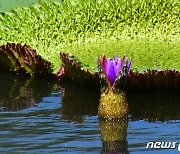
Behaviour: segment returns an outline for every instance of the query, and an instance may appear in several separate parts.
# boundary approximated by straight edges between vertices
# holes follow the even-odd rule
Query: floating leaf
[[[161,71],[153,70],[148,70],[147,72],[141,73],[135,72],[135,73],[131,71],[128,77],[127,82],[127,87],[128,91],[135,91],[133,92],[140,91],[144,92],[151,91],[179,91],[180,89],[180,73],[179,71],[171,70],[165,70]]]
[[[74,56],[69,54],[66,54],[62,52],[60,53],[60,57],[62,61],[62,66],[61,64],[59,71],[58,69],[57,76],[60,78],[68,78],[80,84],[80,85],[89,86],[95,86],[99,85],[98,74],[99,73],[91,74],[88,70],[84,70],[81,65],[81,63],[76,61]]]
[[[51,66],[50,62],[47,61],[42,59],[39,55],[36,54],[36,50],[32,49],[28,46],[26,44],[22,46],[22,45],[18,43],[19,44],[11,43],[7,43],[7,45],[4,45],[0,46],[0,67],[1,67],[7,70],[19,72],[26,72],[30,74],[48,74],[52,73]]]

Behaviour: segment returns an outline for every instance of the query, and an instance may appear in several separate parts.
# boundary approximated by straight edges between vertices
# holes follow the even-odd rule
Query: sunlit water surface
[[[144,110],[134,106],[135,105],[130,105],[129,121],[114,127],[120,130],[118,135],[123,139],[119,143],[120,149],[109,140],[110,146],[108,149],[105,145],[105,141],[103,141],[103,127],[107,127],[106,123],[104,126],[100,125],[97,114],[98,96],[97,92],[81,88],[71,83],[62,84],[46,79],[29,79],[16,78],[12,76],[1,76],[0,93],[0,153],[73,153],[118,153],[147,153],[147,151],[153,153],[178,153],[178,144],[180,141],[180,119],[179,112],[172,108],[172,106],[179,107],[179,103],[175,103],[179,100],[177,96],[169,96],[171,101],[175,99],[167,113],[162,109],[167,107],[162,105],[158,108],[160,103],[156,105],[152,102],[153,107],[149,111],[147,103]],[[148,141],[177,142],[177,145],[175,149],[162,150],[158,149],[146,149],[146,145]],[[145,99],[135,94],[129,101],[133,103],[133,99],[137,105],[144,102]],[[151,100],[154,95],[149,97],[147,101]]]

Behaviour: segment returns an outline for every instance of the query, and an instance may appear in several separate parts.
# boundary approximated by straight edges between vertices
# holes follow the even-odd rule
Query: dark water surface
[[[98,91],[79,87],[72,83],[68,82],[61,83],[55,80],[42,77],[32,79],[29,77],[20,77],[10,74],[0,73],[0,153],[73,153],[122,153],[147,153],[147,151],[153,153],[180,153],[178,150],[178,145],[180,141],[180,102],[180,96],[177,94],[128,94],[129,112],[129,120],[115,121],[109,121],[99,120],[97,114],[98,101],[99,97]],[[176,148],[167,150],[157,149],[146,149],[147,141],[176,142]]]

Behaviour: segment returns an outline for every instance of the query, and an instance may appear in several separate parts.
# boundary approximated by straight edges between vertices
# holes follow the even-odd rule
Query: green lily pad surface
[[[0,12],[5,12],[10,10],[14,8],[16,8],[22,6],[26,6],[37,3],[40,1],[38,0],[0,0]],[[48,1],[54,1],[52,0],[45,0]]]
[[[38,54],[52,63],[53,71],[56,72],[60,65],[59,53],[62,52],[74,54],[83,67],[93,72],[97,71],[96,61],[96,57],[105,54],[109,57],[113,57],[115,55],[123,56],[125,54],[132,59],[132,69],[138,71],[143,71],[147,69],[156,69],[160,70],[165,69],[173,69],[180,70],[180,65],[179,61],[180,57],[180,27],[179,29],[180,22],[179,18],[180,10],[180,4],[178,0],[124,0],[58,0],[54,2],[41,1],[37,4],[26,7],[19,7],[5,13],[1,13],[0,18],[0,45],[6,44],[8,42],[27,44],[32,48],[36,49]],[[3,3],[0,0],[1,8]]]

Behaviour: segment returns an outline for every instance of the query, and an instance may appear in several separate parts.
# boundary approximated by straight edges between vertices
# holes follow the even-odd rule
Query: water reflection
[[[99,100],[99,91],[93,89],[83,88],[76,85],[70,82],[58,82],[50,78],[41,77],[37,78],[33,78],[1,73],[0,76],[0,108],[4,111],[16,111],[33,106],[35,106],[20,115],[16,115],[4,114],[2,111],[0,125],[1,123],[1,137],[0,144],[4,143],[4,147],[0,148],[3,152],[8,149],[12,151],[20,149],[20,154],[27,150],[22,148],[27,147],[31,150],[31,153],[43,150],[47,150],[48,152],[57,151],[76,152],[80,151],[86,152],[90,149],[92,153],[99,151],[103,153],[128,153],[128,142],[130,150],[133,147],[144,149],[144,142],[154,139],[153,137],[149,138],[146,136],[152,134],[156,137],[162,137],[166,134],[165,138],[177,141],[178,139],[177,135],[171,135],[174,134],[178,134],[178,128],[179,124],[174,124],[168,125],[168,130],[171,130],[173,125],[174,132],[167,134],[166,130],[161,131],[165,124],[160,125],[154,123],[153,127],[148,126],[143,129],[141,123],[137,122],[134,126],[132,120],[141,119],[145,119],[149,121],[162,120],[160,121],[179,120],[180,118],[180,114],[179,110],[180,106],[179,102],[180,98],[177,94],[127,94],[127,99],[129,107],[129,119],[119,120],[107,120],[97,118],[97,112]],[[53,91],[58,87],[62,95],[56,95],[57,99],[53,99]],[[127,128],[130,129],[128,141],[127,138]],[[161,135],[155,133],[158,126],[158,131],[162,132]],[[43,112],[36,110],[41,105]],[[51,107],[50,110],[44,107],[46,106]],[[142,143],[142,145],[137,145],[138,141]],[[132,144],[133,138],[135,144]]]
[[[33,77],[21,75],[17,75],[13,73],[10,73],[0,72],[0,110],[3,111],[16,111],[30,107],[35,106],[37,102],[41,101],[41,99],[45,96],[49,96],[51,93],[55,82],[57,82],[53,79],[44,77],[43,76],[39,77]]]
[[[101,118],[99,120],[99,125],[101,134],[102,142],[102,152],[105,153],[128,153],[128,145],[126,140],[127,134],[128,123],[127,119],[109,120]]]
[[[180,114],[179,110],[180,106],[180,98],[179,94],[173,93],[156,93],[152,94],[127,94],[127,98],[129,109],[129,115],[131,120],[144,119],[145,119],[150,122],[157,120],[164,121],[175,120],[179,120],[180,118]],[[59,86],[63,94],[62,99],[62,116],[66,119],[73,121],[79,119],[82,123],[84,115],[97,115],[97,111],[99,102],[99,91],[80,87],[72,83],[68,82],[64,82]]]
[[[62,118],[69,121],[82,122],[84,121],[84,117],[85,115],[89,115],[94,116],[92,115],[97,115],[98,109],[99,100],[100,94],[99,96],[99,91],[93,89],[89,89],[80,87],[75,84],[68,82],[61,82],[60,89],[62,94],[62,106],[61,110]],[[108,120],[101,118],[99,118],[99,126],[101,135],[102,145],[102,153],[107,153],[111,152],[113,153],[117,153],[121,152],[126,153],[128,152],[128,145],[126,140],[128,123],[127,119],[112,120]]]
[[[129,112],[131,116],[131,119],[134,120],[144,119],[150,122],[157,121],[157,120],[160,121],[179,120],[180,118],[180,111],[179,113],[180,105],[180,95],[177,93],[161,93],[157,94],[138,94],[134,95],[132,94],[128,96]]]
[[[0,72],[0,109],[8,111],[15,111],[19,110],[33,106],[38,102],[45,96],[50,96],[53,88],[58,86],[62,94],[62,104],[61,113],[63,118],[70,121],[76,121],[83,122],[85,115],[97,115],[99,100],[100,95],[98,90],[91,89],[80,87],[73,83],[68,81],[64,81],[59,83],[55,79],[42,76],[38,78],[34,78],[27,76],[21,76],[13,74],[8,73]],[[127,99],[129,107],[130,120],[145,119],[148,121],[153,121],[158,120],[162,121],[175,120],[180,120],[180,114],[179,110],[180,106],[180,95],[173,93],[160,93],[158,94],[127,94]]]
[[[73,83],[68,81],[65,81],[60,83],[59,88],[61,90],[62,96],[62,107],[61,111],[62,117],[66,120],[70,121],[74,121],[83,122],[84,118],[85,115],[89,115],[94,116],[92,115],[97,115],[98,104],[99,98],[99,93],[97,90],[85,88],[86,87],[80,87],[77,85]]]
[[[180,113],[178,109],[180,108],[180,102],[179,104],[180,97],[178,94],[170,93],[166,93],[162,94],[127,94],[127,98],[129,109],[129,120],[145,119],[150,122],[160,120],[158,121],[180,120]],[[97,111],[99,102],[99,93],[100,92],[80,87],[74,84],[69,82],[64,82],[66,83],[61,84],[60,88],[62,93],[63,93],[62,98],[62,107],[61,111],[62,117],[66,120],[70,121],[83,122],[85,115],[97,115]],[[107,121],[103,119],[99,119],[99,126],[101,135],[102,145],[102,153],[128,153],[128,144],[126,139],[127,133],[128,123],[127,119],[121,120],[109,120]]]

